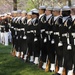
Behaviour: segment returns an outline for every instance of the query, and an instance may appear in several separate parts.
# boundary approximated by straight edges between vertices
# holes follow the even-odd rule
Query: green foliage
[[[34,8],[35,8],[35,7],[32,1],[30,0],[28,0],[27,5],[29,7],[25,8],[28,10],[26,11],[29,11]]]
[[[47,72],[47,73],[42,70],[38,68],[38,66],[31,63],[26,63],[21,59],[14,57],[10,54],[11,50],[12,50],[12,46],[11,45],[7,46],[7,47],[0,44],[0,75],[53,75],[49,72]]]

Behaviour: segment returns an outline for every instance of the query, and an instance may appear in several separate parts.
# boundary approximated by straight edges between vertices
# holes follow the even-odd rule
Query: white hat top
[[[65,11],[70,10],[72,9],[68,6],[63,6],[62,11]]]
[[[8,14],[7,12],[7,15],[11,15],[10,11]]]
[[[61,9],[61,7],[59,6],[54,6],[53,10],[60,11]]]
[[[26,12],[28,11],[24,10],[20,13],[28,13]]]
[[[26,14],[28,15],[32,15],[32,12],[31,11]]]
[[[53,10],[53,8],[49,6],[45,9],[48,10]]]
[[[4,15],[0,14],[0,18],[1,17]]]
[[[32,12],[38,10],[35,8],[30,11]]]
[[[6,12],[4,15],[3,13],[3,16],[7,16]]]
[[[17,13],[17,11],[12,11],[12,13]]]
[[[48,10],[53,10],[53,8],[49,6],[45,9]]]
[[[21,10],[17,10],[17,13],[21,13],[22,11]]]
[[[32,13],[36,13],[36,14],[40,12],[38,10],[34,10],[33,12],[32,10]]]
[[[0,17],[4,16],[4,14],[0,14]]]
[[[46,9],[46,6],[40,6],[39,9]]]

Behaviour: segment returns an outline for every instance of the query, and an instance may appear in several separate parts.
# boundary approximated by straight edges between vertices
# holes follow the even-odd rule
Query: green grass
[[[25,63],[23,60],[16,57],[14,57],[10,54],[11,52],[12,46],[11,45],[7,46],[7,47],[0,44],[0,75],[53,75],[49,72],[45,72],[42,70],[38,68],[39,67],[35,65],[30,63]]]

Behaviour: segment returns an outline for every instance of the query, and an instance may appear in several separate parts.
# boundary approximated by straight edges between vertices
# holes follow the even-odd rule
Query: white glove
[[[35,38],[34,41],[35,42],[39,39]]]
[[[44,43],[48,41],[47,40],[45,37],[44,42]]]
[[[55,43],[54,39],[52,39],[51,44],[54,44]]]
[[[26,35],[25,37],[24,35],[23,39],[27,39]]]
[[[61,41],[58,43],[58,45],[59,47],[63,45]]]
[[[72,49],[71,45],[68,45],[67,48],[67,50],[71,50]]]

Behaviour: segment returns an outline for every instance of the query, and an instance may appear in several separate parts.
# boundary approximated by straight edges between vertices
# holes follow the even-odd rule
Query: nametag
[[[44,42],[44,43],[48,41],[47,40],[45,37]]]
[[[23,39],[27,39],[26,35],[25,37],[24,35]]]
[[[54,44],[55,43],[54,39],[52,39],[51,44]]]
[[[35,38],[34,41],[35,42],[39,39]]]

